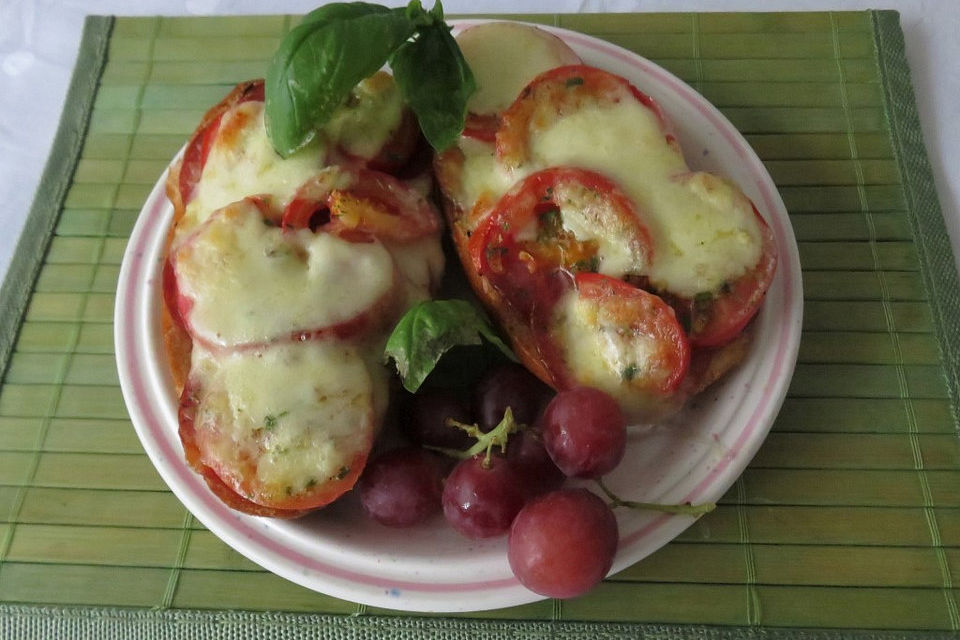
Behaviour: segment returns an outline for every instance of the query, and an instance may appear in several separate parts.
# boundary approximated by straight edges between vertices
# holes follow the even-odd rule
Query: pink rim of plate
[[[259,564],[292,581],[316,590],[315,581],[305,576],[305,570],[330,580],[323,592],[373,605],[424,611],[466,611],[514,605],[542,598],[524,589],[515,578],[449,583],[402,581],[344,569],[281,544],[257,518],[244,516],[228,508],[209,490],[202,478],[187,466],[177,442],[175,416],[165,415],[156,396],[161,382],[138,360],[137,353],[151,337],[140,332],[157,326],[156,312],[141,303],[144,284],[156,291],[160,251],[171,211],[160,179],[147,200],[126,249],[118,285],[115,320],[117,362],[124,398],[146,451],[168,485],[195,516],[230,545]],[[682,500],[692,503],[717,500],[735,481],[759,447],[786,394],[798,348],[802,302],[799,289],[800,275],[795,243],[784,206],[767,172],[749,145],[724,116],[686,84],[654,64],[622,48],[578,33],[550,27],[546,28],[576,48],[612,58],[653,78],[664,89],[694,108],[740,158],[748,170],[776,239],[780,259],[776,281],[782,289],[782,309],[777,313],[778,325],[772,363],[762,384],[763,394],[728,451]],[[691,518],[659,514],[634,531],[622,533],[614,572],[641,559],[623,552],[654,536],[658,542],[649,552],[666,543],[690,524]],[[463,602],[438,604],[446,595]],[[458,21],[459,29],[482,21]]]

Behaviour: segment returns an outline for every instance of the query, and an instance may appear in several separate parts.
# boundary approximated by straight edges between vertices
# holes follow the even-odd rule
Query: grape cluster
[[[598,478],[615,468],[623,456],[626,443],[626,423],[616,402],[607,393],[583,386],[555,394],[522,367],[510,364],[493,367],[476,386],[471,403],[450,390],[428,389],[410,397],[398,416],[401,431],[416,445],[390,451],[372,459],[358,485],[362,506],[369,516],[387,526],[412,526],[442,511],[447,522],[462,535],[476,539],[508,534],[508,559],[515,576],[528,588],[543,595],[565,598],[585,593],[607,575],[619,542],[617,525],[610,506],[603,499],[584,489],[561,488],[566,477]],[[482,439],[513,431],[506,441],[461,459],[444,478],[444,465],[432,449],[466,451],[478,440],[467,432]],[[474,427],[459,428],[450,421]]]

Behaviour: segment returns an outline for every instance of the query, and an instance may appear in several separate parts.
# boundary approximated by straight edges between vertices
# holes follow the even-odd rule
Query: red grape
[[[489,467],[485,466],[485,454],[479,454],[457,464],[445,481],[442,500],[444,514],[449,523],[460,533],[470,538],[486,538],[507,533],[514,518],[524,504],[526,496],[522,480],[503,456],[491,455]]]
[[[537,496],[560,487],[564,481],[565,476],[554,463],[548,454],[543,443],[542,434],[534,428],[528,428],[510,437],[506,453],[507,459],[521,477],[529,497]]]
[[[608,473],[618,465],[624,454],[626,443],[626,423],[618,404],[611,396],[600,390],[588,387],[579,387],[559,392],[549,404],[541,418],[541,422],[546,450],[557,466],[568,476],[584,478],[596,478]]]
[[[448,418],[467,424],[472,423],[472,417],[466,403],[452,391],[443,389],[421,389],[416,395],[412,396],[404,406],[399,417],[401,427],[410,439],[418,444],[460,450],[466,449],[474,443],[474,439],[460,428],[445,424]]]
[[[387,452],[373,459],[367,466],[358,483],[360,499],[364,510],[370,517],[384,525],[396,527],[407,527],[423,521],[441,508],[442,484],[439,464],[431,453],[416,447],[406,447]]]
[[[558,598],[571,598],[585,593],[602,580],[610,568],[617,548],[619,535],[616,520],[611,510],[602,499],[584,489],[562,489],[544,495],[528,503],[517,515],[510,530],[508,545],[508,558],[512,571],[524,586],[541,595]]]
[[[494,428],[503,418],[506,408],[510,407],[517,423],[529,425],[533,424],[541,410],[548,400],[552,391],[538,379],[521,366],[511,363],[494,367],[487,372],[477,385],[474,397],[474,413],[480,427],[485,433]]]

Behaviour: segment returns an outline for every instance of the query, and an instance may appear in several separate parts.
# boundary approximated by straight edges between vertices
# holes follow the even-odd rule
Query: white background
[[[320,4],[322,0],[275,0],[267,3],[250,0],[62,0],[0,0],[0,203],[0,274],[5,274],[50,149],[75,61],[84,18],[86,14],[139,15],[176,15],[305,13]],[[529,2],[497,0],[447,0],[444,5],[446,13],[650,11],[770,11],[896,9],[900,12],[924,136],[955,257],[960,254],[960,107],[960,2],[949,0],[653,0],[642,1],[558,0]],[[422,0],[427,8],[434,0]]]

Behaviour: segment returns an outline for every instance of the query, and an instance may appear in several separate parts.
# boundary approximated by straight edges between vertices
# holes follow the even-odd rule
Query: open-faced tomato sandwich
[[[274,61],[276,83],[244,82],[207,113],[168,174],[167,192],[174,209],[163,270],[163,331],[170,367],[179,396],[179,432],[187,460],[226,504],[250,514],[292,518],[329,503],[353,487],[363,469],[390,400],[383,348],[404,312],[435,294],[443,269],[442,220],[429,195],[435,177],[454,246],[468,279],[528,370],[557,391],[589,385],[609,393],[631,421],[654,421],[670,415],[740,362],[749,346],[749,327],[773,278],[777,259],[772,231],[747,196],[724,177],[689,169],[668,119],[655,101],[616,74],[585,65],[576,53],[552,34],[529,26],[489,23],[464,30],[458,48],[437,15],[412,21],[408,14],[373,5],[330,5],[290,32]],[[329,55],[322,85],[349,92],[332,100],[291,74],[315,64],[315,49],[345,45],[324,35],[339,19],[378,23],[392,39],[382,49],[398,78],[377,69],[383,59]],[[315,104],[303,96],[332,105],[320,123],[300,122]],[[270,86],[287,102],[272,111]],[[438,150],[431,165],[424,139]]]
[[[656,102],[618,75],[582,64],[573,52],[556,52],[563,44],[550,44],[554,68],[533,70],[531,82],[519,89],[490,66],[523,67],[523,58],[504,61],[501,54],[521,36],[493,23],[469,28],[458,36],[466,58],[482,83],[469,128],[455,146],[435,156],[435,173],[443,195],[443,205],[462,264],[480,299],[498,320],[526,367],[555,389],[592,385],[613,395],[630,418],[649,422],[669,415],[743,359],[748,343],[747,325],[758,310],[775,272],[776,252],[772,232],[751,201],[730,180],[689,169],[667,117]]]
[[[403,180],[414,173],[421,134],[390,75],[380,72],[359,83],[322,129],[303,148],[283,159],[273,149],[264,125],[264,81],[244,82],[207,113],[168,175],[167,193],[175,209],[163,273],[164,339],[174,381],[180,394],[179,433],[189,463],[225,503],[255,516],[293,517],[331,502],[353,486],[363,468],[386,409],[389,376],[382,362],[383,345],[394,324],[409,306],[431,296],[442,274],[441,219],[425,193],[423,176]]]

